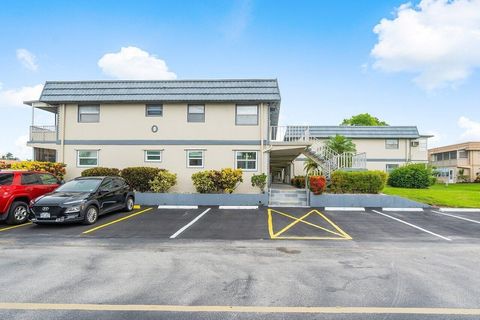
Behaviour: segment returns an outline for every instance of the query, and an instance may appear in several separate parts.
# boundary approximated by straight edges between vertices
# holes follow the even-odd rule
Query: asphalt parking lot
[[[0,319],[274,319],[479,319],[480,305],[478,267],[480,263],[480,212],[448,213],[432,210],[409,212],[368,209],[363,212],[349,211],[331,211],[320,208],[261,208],[254,210],[226,210],[213,207],[201,207],[197,209],[160,209],[152,207],[143,207],[132,212],[117,212],[101,217],[95,225],[54,225],[40,226],[29,224],[11,227],[0,223],[1,270],[0,283]]]
[[[389,211],[378,209],[368,209],[364,211],[327,211],[322,208],[261,208],[252,210],[222,209],[215,207],[200,207],[196,209],[159,209],[155,207],[143,207],[132,212],[118,212],[102,216],[94,226],[76,225],[39,225],[29,224],[17,226],[0,225],[0,239],[20,237],[25,239],[30,238],[116,238],[139,239],[167,239],[171,240],[186,239],[223,240],[312,240],[325,241],[330,243],[391,241],[408,242],[470,242],[475,243],[480,240],[480,212],[469,212],[447,213],[432,209],[417,212]]]

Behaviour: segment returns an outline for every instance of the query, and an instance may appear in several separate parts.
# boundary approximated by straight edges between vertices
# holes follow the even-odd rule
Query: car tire
[[[90,205],[85,211],[85,215],[84,219],[83,224],[90,225],[94,224],[97,221],[99,213],[97,207]]]
[[[27,221],[28,217],[28,204],[22,201],[16,201],[11,204],[6,222],[8,224],[12,225],[21,224]]]
[[[134,200],[132,196],[128,196],[126,199],[125,204],[125,210],[127,210],[129,212],[133,210],[134,206]]]

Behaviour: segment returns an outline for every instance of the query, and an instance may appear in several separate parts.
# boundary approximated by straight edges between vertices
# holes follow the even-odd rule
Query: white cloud
[[[38,69],[38,65],[36,61],[36,56],[32,53],[26,49],[17,49],[16,54],[17,59],[18,59],[25,68],[32,71],[36,71]]]
[[[13,153],[15,157],[17,157],[22,160],[25,160],[32,159],[32,148],[27,146],[26,144],[28,140],[29,136],[27,135],[22,135],[16,139],[14,145],[15,145],[15,149]]]
[[[139,48],[129,46],[131,47],[122,47],[120,51],[115,53],[107,53],[98,61],[98,65],[106,75],[119,79],[140,79],[163,80],[167,80],[176,79],[177,77],[175,73],[169,71],[165,61]]]
[[[409,72],[416,75],[414,81],[424,89],[430,90],[448,85],[455,86],[470,76],[474,69],[480,67],[480,0],[422,0],[417,6],[413,6],[409,3],[401,5],[396,11],[395,16],[392,20],[383,19],[375,26],[373,31],[378,35],[378,41],[370,53],[376,60],[374,66],[378,69],[389,72]]]
[[[231,13],[227,17],[224,27],[223,31],[225,35],[228,39],[234,40],[242,36],[242,35],[248,27],[249,23],[252,18],[252,0],[238,0],[233,2],[233,7]]]
[[[465,139],[476,140],[480,140],[480,122],[477,122],[470,119],[464,116],[461,116],[458,121],[458,126],[463,129],[465,131],[461,134],[461,138],[465,140]]]
[[[427,135],[431,135],[434,137],[429,138],[428,141],[428,147],[436,147],[446,143],[447,137],[445,134],[439,131],[434,130],[430,130],[426,132]]]
[[[23,105],[23,101],[36,100],[40,97],[41,92],[43,88],[43,84],[39,84],[34,86],[26,86],[16,89],[3,90],[0,84],[0,107],[14,107]]]

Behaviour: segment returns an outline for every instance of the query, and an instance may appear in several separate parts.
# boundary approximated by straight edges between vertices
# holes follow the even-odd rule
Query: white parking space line
[[[445,212],[480,212],[480,208],[439,208],[440,211]]]
[[[397,211],[404,212],[422,212],[425,210],[422,208],[398,208],[386,207],[381,209],[383,210],[381,211],[393,212]]]
[[[158,209],[183,209],[187,210],[192,209],[198,209],[198,206],[193,206],[171,205],[160,205],[159,204]]]
[[[446,216],[463,220],[475,223],[480,224],[480,221],[474,220],[467,218],[466,218],[459,216],[450,214],[437,211],[432,210],[432,212],[434,212],[441,215]]]
[[[175,238],[183,232],[197,221],[202,217],[209,211],[212,209],[210,208],[208,208],[186,225],[180,229],[172,235],[171,234],[170,239],[174,239]]]
[[[430,231],[423,228],[410,223],[392,216],[386,214],[375,210],[371,210],[376,213],[384,216],[389,218],[407,225],[417,229],[419,230],[435,236],[448,241],[452,241],[451,239],[446,237]]]
[[[325,211],[365,211],[365,208],[363,207],[325,207]]]

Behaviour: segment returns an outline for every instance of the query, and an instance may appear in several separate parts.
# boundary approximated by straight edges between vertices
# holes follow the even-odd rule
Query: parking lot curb
[[[198,206],[194,206],[176,205],[160,205],[159,204],[158,209],[198,209]]]

